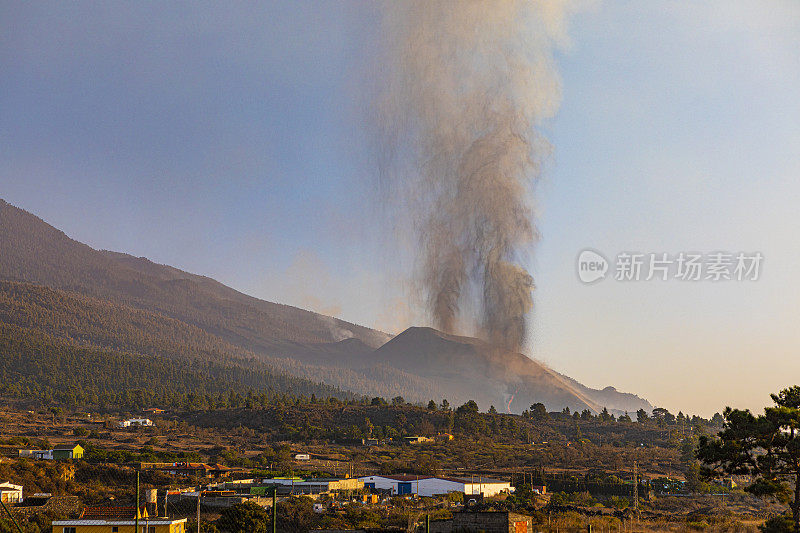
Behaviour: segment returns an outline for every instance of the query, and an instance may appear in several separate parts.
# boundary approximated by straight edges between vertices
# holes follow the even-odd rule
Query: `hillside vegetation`
[[[261,355],[231,343],[196,326],[155,312],[62,290],[26,283],[0,281],[0,324],[19,327],[30,338],[45,335],[53,339],[53,343],[96,348],[122,353],[197,360],[223,366],[236,365],[246,367],[280,369],[280,374],[287,374],[315,382],[326,383],[333,389],[340,389],[362,394],[378,394],[392,397],[413,391],[426,397],[433,397],[435,389],[434,384],[411,374],[379,364],[360,369],[336,368],[322,364],[305,363],[292,357],[276,357]],[[348,339],[337,343],[327,344],[317,348],[317,353],[325,353],[336,362],[371,350],[356,339]]]
[[[348,337],[357,338],[374,348],[386,341],[389,336],[374,330],[294,307],[260,300],[243,294],[207,277],[191,274],[169,266],[156,264],[146,259],[113,252],[95,250],[73,239],[31,214],[0,200],[0,242],[3,246],[0,256],[0,279],[29,282],[70,291],[163,314],[203,328],[227,341],[248,349],[279,355],[285,343],[312,343],[335,342]]]
[[[139,409],[155,406],[191,408],[207,404],[212,397],[217,405],[246,406],[248,393],[272,397],[279,395],[353,398],[352,394],[326,385],[276,372],[264,366],[260,369],[232,364],[224,365],[200,359],[172,358],[109,351],[66,344],[41,333],[34,334],[16,326],[0,324],[0,394],[21,400],[68,408],[119,409]]]

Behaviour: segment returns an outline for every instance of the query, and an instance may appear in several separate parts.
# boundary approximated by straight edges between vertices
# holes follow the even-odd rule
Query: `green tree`
[[[222,511],[221,515],[216,524],[220,531],[228,533],[267,533],[271,531],[270,520],[270,515],[268,511],[254,502],[245,502],[236,504],[229,508]]]
[[[550,417],[544,404],[542,403],[536,403],[530,406],[531,417],[536,421],[543,422],[549,421]]]
[[[470,400],[464,404],[457,409],[457,413],[472,413],[474,414],[480,412],[477,404],[474,400]]]
[[[278,531],[304,533],[309,531],[314,528],[315,514],[313,510],[313,501],[307,496],[285,499],[278,504]]]
[[[765,414],[756,416],[748,410],[725,408],[723,428],[715,438],[701,437],[697,452],[698,459],[706,465],[706,474],[712,476],[745,474],[753,476],[755,480],[746,490],[758,496],[772,496],[790,505],[794,531],[800,531],[800,432],[800,386],[794,386],[771,396],[776,406],[765,408]]]
[[[366,437],[371,437],[373,434],[374,427],[369,418],[365,417],[363,425],[363,432]]]

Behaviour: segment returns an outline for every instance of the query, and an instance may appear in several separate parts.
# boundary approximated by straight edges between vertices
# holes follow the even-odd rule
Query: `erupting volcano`
[[[552,50],[563,40],[567,3],[521,0],[502,1],[432,2],[420,1],[387,3],[384,20],[385,52],[378,109],[382,157],[382,186],[394,203],[397,227],[411,229],[418,243],[416,278],[434,325],[447,333],[472,333],[504,349],[519,351],[526,337],[526,321],[533,304],[533,278],[526,266],[538,235],[533,220],[532,194],[550,147],[536,128],[556,112],[560,98],[560,83],[553,64]]]

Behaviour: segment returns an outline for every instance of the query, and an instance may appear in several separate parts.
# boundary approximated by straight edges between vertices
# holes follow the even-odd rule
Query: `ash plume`
[[[554,66],[553,50],[565,41],[564,24],[571,10],[568,2],[548,0],[470,0],[448,1],[412,0],[382,4],[384,18],[381,33],[385,45],[380,72],[376,73],[382,189],[390,202],[389,213],[401,228],[412,228],[417,244],[417,277],[428,310],[437,328],[454,333],[468,324],[477,330],[473,332],[504,348],[519,350],[526,336],[526,319],[532,308],[533,278],[524,266],[538,237],[534,223],[533,190],[550,147],[536,128],[555,114],[560,100],[560,82]]]

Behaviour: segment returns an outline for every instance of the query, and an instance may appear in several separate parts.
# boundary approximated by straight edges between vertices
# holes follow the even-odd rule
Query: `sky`
[[[95,248],[122,251],[215,278],[253,296],[308,308],[392,332],[427,321],[409,294],[409,273],[399,268],[374,189],[376,167],[363,117],[370,104],[366,90],[380,20],[377,3],[340,1],[236,3],[61,3],[0,1],[0,196]],[[800,313],[800,216],[800,4],[792,0],[719,2],[601,2],[585,4],[569,21],[569,44],[555,52],[563,87],[559,113],[542,127],[554,150],[533,197],[541,239],[528,265],[537,282],[526,353],[590,386],[632,391],[669,410],[710,415],[727,405],[759,409],[769,403],[769,393],[800,382],[800,329],[794,324]],[[613,260],[622,252],[665,253],[761,252],[760,276],[754,281],[616,281]],[[577,276],[576,259],[588,247],[613,262],[607,278],[587,286]]]

